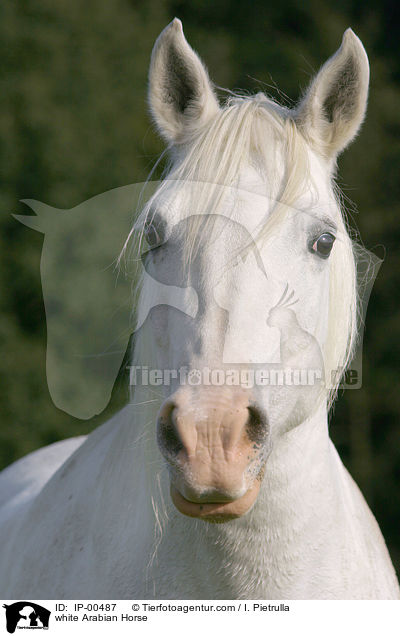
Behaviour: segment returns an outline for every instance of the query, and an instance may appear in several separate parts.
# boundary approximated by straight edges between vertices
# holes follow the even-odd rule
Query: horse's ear
[[[203,125],[213,118],[219,109],[218,102],[212,88],[206,69],[200,59],[187,42],[184,36],[181,21],[176,18],[162,31],[155,44],[152,54],[149,77],[149,101],[151,112],[160,133],[169,143],[181,140],[187,132]]]
[[[361,42],[351,29],[347,29],[344,34],[341,46],[338,50],[324,65],[317,74],[296,110],[297,124],[309,142],[326,157],[333,159],[348,145],[358,132],[365,115],[368,95],[369,75],[369,65],[367,55]]]

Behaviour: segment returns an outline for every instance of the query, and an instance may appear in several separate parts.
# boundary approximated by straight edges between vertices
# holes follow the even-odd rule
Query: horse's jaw
[[[261,481],[257,478],[243,496],[233,500],[228,501],[210,502],[205,501],[197,502],[191,501],[185,498],[171,481],[170,490],[171,499],[178,511],[187,516],[213,523],[224,523],[243,516],[250,511],[256,501],[260,488]]]

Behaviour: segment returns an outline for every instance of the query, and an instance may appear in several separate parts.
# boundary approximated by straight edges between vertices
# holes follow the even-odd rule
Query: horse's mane
[[[126,244],[133,238],[132,246],[134,250],[141,250],[144,225],[159,207],[165,206],[166,192],[169,200],[179,197],[179,205],[191,215],[199,214],[199,225],[191,224],[184,238],[188,263],[198,243],[196,239],[198,231],[206,231],[203,211],[207,211],[207,223],[212,223],[226,192],[237,186],[240,174],[248,166],[255,168],[266,180],[265,196],[275,201],[273,212],[255,240],[260,241],[268,238],[296,205],[296,201],[303,192],[313,193],[313,205],[318,203],[318,193],[310,168],[308,145],[295,123],[295,111],[282,107],[261,93],[251,96],[231,96],[210,125],[196,131],[192,129],[179,145],[170,149],[170,161],[165,173],[165,178],[144,206]],[[328,384],[327,401],[330,408],[336,395],[341,378],[352,357],[357,338],[357,300],[356,269],[353,243],[346,228],[345,211],[341,209],[339,191],[332,177],[332,194],[336,204],[337,242],[330,259],[329,320],[326,343],[323,353]],[[133,354],[134,364],[151,364],[151,352],[138,337]],[[282,181],[282,169],[276,169],[278,147],[284,159],[284,177]],[[151,293],[144,284],[136,301],[141,303],[145,295]],[[334,381],[328,386],[333,373],[337,370]]]

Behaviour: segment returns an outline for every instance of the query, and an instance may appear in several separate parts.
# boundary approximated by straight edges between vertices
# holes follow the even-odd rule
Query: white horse
[[[134,364],[161,369],[220,370],[279,369],[279,351],[289,368],[313,368],[323,360],[325,381],[317,386],[298,383],[255,383],[249,388],[230,382],[182,382],[171,373],[172,381],[160,387],[137,387],[131,404],[87,437],[67,440],[39,450],[6,469],[0,477],[0,596],[4,598],[318,599],[399,599],[399,587],[382,534],[362,495],[344,467],[328,435],[327,412],[336,391],[329,382],[330,371],[347,366],[356,340],[357,291],[353,250],[333,186],[336,157],[356,135],[365,114],[370,66],[362,44],[349,28],[339,49],[323,66],[295,110],[284,109],[261,94],[251,97],[232,97],[220,108],[203,64],[185,40],[180,21],[176,19],[158,37],[151,61],[149,99],[154,122],[169,145],[171,162],[169,175],[143,211],[143,233],[150,249],[143,258],[146,270],[139,305],[149,306],[153,279],[185,297],[187,312],[156,302],[135,347]]]

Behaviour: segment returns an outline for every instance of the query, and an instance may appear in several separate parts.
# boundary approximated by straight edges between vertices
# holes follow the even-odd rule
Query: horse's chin
[[[251,510],[256,500],[260,489],[260,483],[259,479],[255,479],[252,485],[243,496],[231,501],[211,503],[204,502],[198,503],[190,501],[184,497],[175,486],[171,483],[170,490],[171,498],[178,511],[187,516],[213,523],[224,523],[241,517]]]

